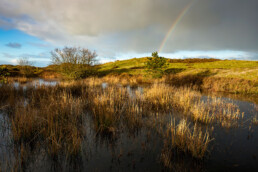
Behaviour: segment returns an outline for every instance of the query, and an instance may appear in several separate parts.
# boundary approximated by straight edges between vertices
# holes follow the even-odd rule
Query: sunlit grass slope
[[[178,60],[168,60],[169,65],[166,71],[167,73],[171,73],[180,75],[197,74],[210,75],[216,77],[238,78],[243,79],[253,80],[257,80],[258,72],[258,61],[254,61],[232,60],[220,60],[209,62],[205,62],[205,59],[193,60],[190,63],[188,59],[184,60],[180,60],[181,62],[176,61]],[[144,67],[147,60],[147,58],[134,58],[129,60],[117,61],[98,65],[98,71],[104,75],[107,74],[119,74],[126,73],[134,75],[144,75],[145,73]]]

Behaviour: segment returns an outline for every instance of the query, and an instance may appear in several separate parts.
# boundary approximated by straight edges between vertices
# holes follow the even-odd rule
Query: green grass
[[[185,62],[179,63],[169,63],[169,68],[195,68],[197,69],[202,68],[217,69],[215,68],[222,69],[242,68],[257,68],[258,66],[258,62],[256,61],[251,61],[233,60],[223,60],[219,61],[209,62],[204,62],[198,63],[200,62],[192,63],[183,63]],[[146,57],[142,58],[135,58],[127,60],[111,62],[100,65],[99,64],[100,70],[114,69],[112,68],[120,69],[124,68],[125,69],[129,69],[137,67],[144,67],[145,63],[147,59]]]
[[[258,61],[229,60],[221,60],[210,62],[204,62],[208,60],[202,59],[196,59],[174,60],[168,60],[169,64],[166,73],[171,74],[186,75],[193,74],[211,76],[215,77],[232,78],[237,78],[257,81],[258,71]],[[145,64],[147,60],[147,56],[142,58],[135,58],[127,60],[118,61],[97,65],[96,67],[96,71],[99,76],[104,76],[110,74],[122,74],[124,73],[132,75],[146,75],[145,68]],[[2,64],[1,68],[7,68],[11,75],[12,76],[19,75],[21,70],[20,71],[21,66],[3,65]],[[33,68],[34,74],[39,76],[44,71],[56,71],[57,67],[52,65],[44,68]]]
[[[224,61],[219,61],[203,63],[194,63],[193,68],[205,68],[214,69],[218,68],[219,69],[224,69],[241,68],[257,68],[258,66],[258,62],[256,61],[250,61],[234,60],[222,60]]]
[[[220,60],[222,61],[207,62],[185,63],[187,62],[175,63],[169,63],[167,71],[169,73],[176,73],[182,75],[193,74],[197,74],[204,73],[206,76],[208,70],[210,76],[219,77],[234,78],[238,78],[250,80],[257,80],[258,72],[258,61],[228,60]],[[147,58],[134,58],[128,60],[118,61],[102,64],[98,66],[98,72],[101,72],[103,74],[118,74],[127,73],[133,75],[144,75],[145,73],[144,67],[146,62]]]

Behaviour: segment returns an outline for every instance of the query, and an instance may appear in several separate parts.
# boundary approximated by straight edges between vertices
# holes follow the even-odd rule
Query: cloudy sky
[[[38,66],[44,66],[50,64],[51,57],[49,52],[55,48],[61,48],[65,46],[78,46],[96,50],[100,61],[103,62],[126,59],[134,57],[150,56],[153,51],[159,51],[160,55],[170,58],[205,57],[228,59],[258,60],[258,0],[0,0],[0,64],[15,64],[16,60],[22,57],[27,57]]]

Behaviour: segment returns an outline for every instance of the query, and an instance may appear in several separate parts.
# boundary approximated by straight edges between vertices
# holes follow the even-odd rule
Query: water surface
[[[65,155],[61,155],[56,159],[49,157],[43,149],[32,150],[28,156],[29,160],[25,162],[21,168],[26,171],[120,171],[160,171],[165,170],[194,171],[257,171],[258,167],[258,127],[252,123],[252,118],[258,115],[258,105],[251,101],[237,97],[224,95],[218,95],[219,98],[226,102],[230,102],[236,105],[240,108],[240,113],[244,112],[244,118],[238,121],[237,127],[224,128],[219,125],[205,126],[213,129],[211,136],[215,139],[211,142],[208,155],[202,160],[197,160],[186,155],[175,155],[171,161],[174,169],[169,169],[163,165],[161,156],[164,149],[164,138],[158,129],[147,125],[132,132],[128,130],[125,126],[120,126],[119,130],[112,136],[105,136],[101,135],[95,131],[91,117],[85,111],[85,116],[84,121],[86,133],[82,148],[82,153],[76,157],[67,159]],[[13,169],[17,161],[17,153],[11,139],[11,135],[10,120],[2,109],[0,112],[0,164],[2,169]],[[172,118],[179,118],[184,115],[172,110],[167,114],[152,114],[145,122],[156,122],[156,125],[161,125],[161,128],[166,126]],[[47,81],[40,79],[24,84],[14,83],[14,87],[18,88],[21,86],[26,89],[27,87],[54,86],[58,84],[58,81]],[[136,92],[144,93],[144,87],[133,87],[127,86],[126,88],[132,99]],[[201,99],[206,102],[211,96],[205,93]],[[109,86],[106,82],[101,85],[104,90]]]

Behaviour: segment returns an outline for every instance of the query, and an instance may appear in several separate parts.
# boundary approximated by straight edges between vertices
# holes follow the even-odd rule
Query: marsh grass
[[[33,86],[27,86],[25,90],[20,84],[16,87],[10,84],[0,86],[1,100],[1,107],[7,114],[11,125],[12,139],[14,145],[18,148],[19,155],[24,155],[26,154],[27,147],[43,149],[49,157],[56,157],[60,155],[64,155],[68,157],[76,157],[83,153],[83,146],[87,141],[86,132],[89,126],[85,126],[87,119],[93,124],[93,129],[96,135],[115,137],[120,133],[126,131],[132,134],[142,128],[154,128],[158,130],[161,135],[169,144],[171,149],[184,152],[194,158],[201,159],[206,155],[211,140],[210,131],[204,128],[218,124],[223,127],[233,127],[243,116],[238,107],[232,103],[224,101],[221,98],[209,97],[204,101],[200,91],[187,87],[176,87],[165,83],[163,78],[154,83],[146,85],[141,90],[137,89],[128,89],[128,84],[133,86],[142,78],[135,79],[121,80],[115,77],[109,77],[105,78],[89,78],[77,81],[68,81],[60,82],[56,85],[49,86],[45,85]],[[164,116],[172,116],[174,111],[179,112],[181,121],[177,124],[173,121],[166,127],[162,127],[162,123],[166,124],[168,122]],[[102,86],[103,82],[108,83],[107,87]],[[26,155],[22,159],[26,159]]]
[[[21,84],[23,84],[33,81],[33,78],[23,77],[25,76],[21,77],[8,77],[7,80],[8,83],[12,83],[17,82]]]
[[[170,145],[172,149],[174,149],[185,152],[186,153],[190,153],[193,157],[198,158],[203,158],[208,149],[208,146],[212,139],[210,137],[208,130],[204,132],[198,127],[196,123],[195,123],[193,127],[190,127],[190,123],[185,119],[180,120],[178,124],[176,124],[175,120],[176,119],[172,120],[168,127],[167,132],[167,136],[169,147]]]
[[[241,79],[234,77],[230,77],[216,76],[218,71],[202,70],[198,73],[194,74],[190,73],[178,74],[173,74],[164,76],[164,79],[167,84],[178,87],[188,87],[195,88],[199,90],[206,90],[214,92],[222,92],[237,93],[254,94],[258,93],[257,80],[255,79],[251,79],[253,80],[243,78]]]
[[[142,84],[147,84],[153,82],[148,79],[143,77],[144,76],[138,75],[140,76],[133,76],[129,74],[125,73],[124,73],[120,75],[108,75],[102,78],[104,79],[101,79],[108,83],[112,85],[115,84],[115,85],[119,84],[123,86],[128,86],[126,85],[135,86]]]
[[[258,121],[257,116],[254,116],[252,120],[252,124],[256,126],[258,125]]]
[[[211,124],[215,122],[221,124],[222,126],[229,127],[233,126],[239,119],[242,119],[244,114],[240,112],[239,107],[229,102],[224,101],[220,98],[212,97],[208,97],[207,100],[202,100],[202,96],[199,91],[194,91],[188,87],[178,88],[161,83],[154,83],[151,87],[145,88],[143,95],[141,100],[145,102],[150,106],[152,110],[157,111],[169,112],[173,109],[183,112],[187,116],[191,117],[194,121],[199,122],[205,124]]]
[[[13,114],[11,119],[12,123],[12,130],[14,141],[15,143],[20,144],[24,143],[29,144],[37,142],[42,140],[47,146],[47,150],[50,155],[55,155],[62,151],[71,154],[77,154],[80,150],[81,143],[83,139],[83,128],[82,123],[83,119],[83,101],[79,98],[74,98],[71,93],[65,91],[61,91],[57,94],[55,89],[46,88],[43,92],[32,91],[31,96],[27,104],[22,103],[24,102],[19,103],[15,106],[15,110]]]

